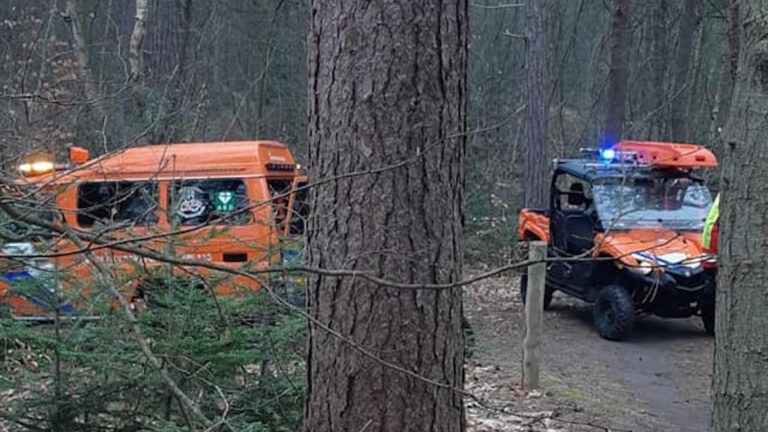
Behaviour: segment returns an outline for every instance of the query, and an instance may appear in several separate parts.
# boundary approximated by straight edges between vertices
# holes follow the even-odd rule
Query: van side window
[[[241,225],[251,223],[251,215],[246,185],[241,179],[186,179],[173,182],[169,191],[169,222],[184,225],[199,225],[209,223],[221,225]]]
[[[293,204],[291,220],[289,230],[289,235],[303,235],[305,230],[305,223],[308,217],[309,212],[309,208],[307,200],[308,198],[308,189],[306,188],[307,182],[298,183]]]
[[[273,180],[267,180],[273,212],[274,220],[278,231],[283,232],[288,211],[289,194],[293,183],[289,180]]]
[[[82,227],[91,227],[97,222],[107,225],[118,222],[131,222],[141,225],[153,225],[159,220],[156,213],[157,205],[157,184],[150,182],[138,182],[124,181],[122,182],[91,182],[82,184],[78,187],[77,200],[78,211],[77,216],[77,223]]]

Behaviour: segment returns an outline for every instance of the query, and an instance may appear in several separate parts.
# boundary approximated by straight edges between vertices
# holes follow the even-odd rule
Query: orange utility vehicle
[[[282,260],[281,238],[302,236],[306,211],[306,181],[288,148],[272,140],[161,145],[130,148],[91,160],[82,148],[70,148],[70,163],[62,167],[46,160],[29,160],[19,167],[25,177],[16,184],[20,189],[36,194],[48,194],[55,203],[55,222],[72,230],[98,236],[98,244],[118,244],[192,260],[209,262],[228,267],[263,268]],[[62,236],[46,248],[56,258],[48,259],[13,260],[17,265],[0,269],[0,299],[15,317],[23,319],[49,319],[52,311],[74,314],[78,299],[90,295],[96,260],[116,270],[125,277],[124,294],[131,300],[145,295],[143,284],[149,276],[133,277],[139,265],[151,275],[167,265],[114,247],[98,247],[94,241],[82,241],[92,251],[79,254],[78,245]],[[261,283],[243,276],[234,277],[192,266],[174,271],[195,277],[209,276],[200,280],[220,295],[237,295],[258,289]],[[33,245],[26,243],[5,244],[2,254],[17,257],[35,254]],[[38,288],[12,289],[35,280]],[[53,274],[63,280],[52,281]]]
[[[714,333],[714,282],[711,272],[702,264],[715,258],[701,251],[702,226],[712,203],[711,193],[694,171],[698,168],[717,167],[716,157],[700,145],[654,142],[622,141],[605,150],[584,150],[590,156],[580,159],[557,160],[551,184],[550,209],[521,209],[518,237],[523,241],[540,240],[548,243],[548,256],[553,260],[548,263],[544,304],[548,308],[554,291],[560,291],[594,304],[593,320],[598,333],[606,339],[619,340],[628,334],[638,313],[648,313],[663,317],[688,317],[699,313],[708,333]],[[528,274],[523,274],[520,287],[524,302]]]

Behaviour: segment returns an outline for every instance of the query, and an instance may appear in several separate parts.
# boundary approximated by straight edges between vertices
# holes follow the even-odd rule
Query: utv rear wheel
[[[528,278],[527,271],[522,273],[520,280],[520,289],[521,301],[524,306],[526,304],[527,292],[527,282]],[[553,290],[549,286],[545,286],[543,309],[545,310],[549,309],[551,303],[553,298]]]
[[[631,297],[625,288],[619,285],[608,285],[600,290],[597,294],[594,306],[594,324],[599,335],[606,339],[616,341],[620,340],[627,336],[631,331],[635,320],[635,308]]]

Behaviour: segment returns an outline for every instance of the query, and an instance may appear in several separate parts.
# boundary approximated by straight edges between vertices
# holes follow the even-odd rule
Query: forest
[[[768,332],[768,252],[767,147],[758,136],[768,131],[768,1],[755,0],[0,0],[0,431],[601,431],[760,432],[768,430]]]

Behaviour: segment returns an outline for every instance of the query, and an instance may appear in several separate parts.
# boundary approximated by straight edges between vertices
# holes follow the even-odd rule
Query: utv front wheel
[[[527,270],[522,273],[520,280],[520,292],[522,304],[525,305],[527,297],[527,281],[528,279]],[[545,285],[543,308],[545,310],[549,309],[551,303],[553,298],[553,291],[550,287]]]
[[[631,297],[625,288],[619,285],[608,285],[600,290],[597,294],[594,306],[594,324],[599,335],[604,338],[610,340],[617,341],[622,339],[630,333],[634,323],[635,317],[635,308]]]

